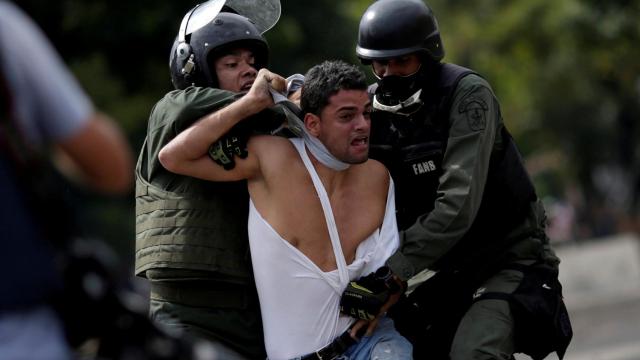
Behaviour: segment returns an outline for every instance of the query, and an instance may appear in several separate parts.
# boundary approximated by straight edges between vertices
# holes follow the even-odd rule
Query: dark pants
[[[147,277],[151,280],[150,309],[150,316],[153,320],[166,326],[183,332],[187,335],[217,343],[236,352],[249,359],[266,358],[259,305],[254,287],[250,289],[248,285],[234,283],[195,276],[193,271],[184,272],[173,270],[158,269],[147,273]],[[179,276],[188,273],[188,277],[180,279]]]
[[[486,292],[512,293],[522,281],[522,273],[516,270],[501,270],[479,285],[471,283],[452,274],[438,274],[421,285],[407,298],[402,300],[389,314],[395,320],[397,329],[414,344],[414,358],[465,360],[491,359],[506,360],[511,359],[515,348],[514,337],[514,324],[509,304],[506,300],[490,299],[473,302],[474,296]]]
[[[187,336],[210,341],[218,354],[217,358],[233,360],[248,359],[261,359],[266,358],[259,313],[244,310],[212,309],[193,307],[151,299],[150,304],[150,315],[153,320],[171,329],[182,332]]]
[[[497,359],[504,360],[511,359],[515,350],[514,333],[514,322],[508,301],[499,299],[487,299],[474,302],[463,316],[457,328],[451,345],[450,358],[456,360],[471,359],[475,360],[486,359]],[[514,270],[502,270],[482,284],[476,293],[494,292],[511,294],[518,287],[523,276],[521,272]]]

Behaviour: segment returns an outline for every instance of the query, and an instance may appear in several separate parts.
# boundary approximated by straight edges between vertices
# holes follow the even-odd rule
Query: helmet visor
[[[197,6],[193,11],[188,20],[185,35],[189,35],[210,23],[220,12],[225,5],[231,8],[240,14],[252,20],[261,34],[270,29],[278,22],[281,12],[280,0],[210,0]]]
[[[242,15],[254,21],[256,28],[263,34],[274,26],[279,20],[281,13],[281,7],[280,0],[227,0],[226,5],[230,7]]]

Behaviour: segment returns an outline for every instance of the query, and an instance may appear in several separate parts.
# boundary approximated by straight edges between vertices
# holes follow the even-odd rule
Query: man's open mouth
[[[358,137],[353,140],[352,139],[351,145],[356,146],[360,146],[367,145],[368,143],[368,137],[364,136],[360,137]]]

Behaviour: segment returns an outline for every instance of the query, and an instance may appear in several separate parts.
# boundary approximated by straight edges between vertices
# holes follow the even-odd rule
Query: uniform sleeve
[[[211,88],[189,87],[183,90],[175,90],[168,93],[153,107],[147,126],[147,134],[137,166],[146,180],[154,182],[162,182],[164,187],[173,182],[175,174],[167,172],[158,160],[158,152],[178,134],[190,126],[200,118],[223,107],[236,100],[238,95],[227,91]],[[166,175],[163,179],[157,178],[162,174]]]
[[[168,119],[173,123],[176,135],[189,127],[196,121],[204,116],[221,109],[240,98],[243,95],[215,88],[205,87],[191,87],[186,90],[181,92],[176,92],[176,97],[172,100],[177,104],[175,118]]]
[[[502,122],[498,103],[488,83],[477,75],[469,75],[461,80],[455,92],[449,118],[450,131],[443,161],[443,174],[439,180],[438,195],[434,208],[430,213],[420,216],[415,223],[400,234],[400,249],[386,262],[397,275],[406,280],[417,273],[431,266],[457,243],[471,227],[481,202],[488,171],[490,158],[499,128]]]
[[[0,46],[2,50],[4,74],[11,92],[19,123],[28,138],[38,143],[62,140],[72,135],[82,127],[94,111],[92,103],[69,71],[56,51],[36,24],[15,6],[3,1],[0,5]]]

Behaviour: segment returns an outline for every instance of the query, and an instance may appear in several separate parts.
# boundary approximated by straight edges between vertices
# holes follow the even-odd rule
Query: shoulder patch
[[[486,126],[486,111],[489,109],[484,100],[471,96],[462,100],[458,108],[459,113],[465,113],[470,129],[474,131],[478,131],[483,130]]]

